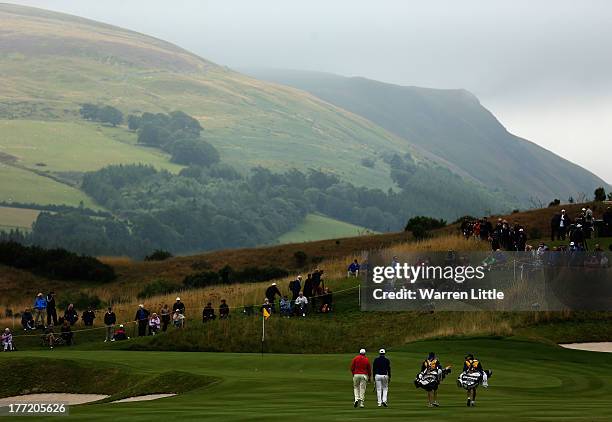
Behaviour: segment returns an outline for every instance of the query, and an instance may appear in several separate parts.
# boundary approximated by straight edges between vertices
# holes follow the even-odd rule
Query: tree
[[[598,187],[594,192],[594,200],[599,202],[607,200],[606,199],[606,193],[604,187]]]
[[[208,166],[219,161],[220,157],[216,149],[210,144],[202,140],[185,140],[175,142],[172,147],[172,161],[178,164]]]
[[[103,123],[108,123],[115,127],[123,122],[123,116],[122,112],[114,107],[108,105],[99,109],[97,117],[97,120]]]
[[[93,104],[89,103],[83,103],[79,111],[80,114],[84,119],[89,120],[96,120],[98,115],[99,107]]]
[[[170,134],[167,130],[162,127],[157,126],[153,124],[147,123],[141,127],[138,136],[138,143],[147,145],[151,146],[160,147],[167,143],[170,138]]]

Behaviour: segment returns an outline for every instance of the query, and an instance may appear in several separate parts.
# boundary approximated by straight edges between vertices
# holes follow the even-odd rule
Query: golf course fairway
[[[210,353],[144,352],[104,350],[92,351],[61,349],[2,354],[3,360],[48,358],[62,360],[62,364],[125,368],[144,377],[171,371],[182,371],[190,374],[210,377],[219,381],[167,398],[147,402],[90,404],[70,407],[70,415],[73,420],[94,421],[111,420],[150,421],[154,420],[269,421],[310,421],[319,419],[324,421],[427,420],[439,421],[452,420],[608,421],[612,402],[612,359],[609,354],[564,349],[559,346],[525,341],[519,339],[471,338],[451,340],[438,340],[415,342],[398,349],[386,349],[392,364],[392,379],[389,396],[389,408],[377,408],[372,384],[368,385],[364,409],[353,409],[352,381],[348,368],[352,355],[301,355]],[[439,394],[440,408],[427,408],[425,391],[415,389],[412,380],[429,351],[437,352],[443,365],[453,365],[453,372],[441,385]],[[455,379],[461,369],[464,354],[472,352],[481,360],[485,369],[492,369],[494,373],[488,389],[479,388],[476,408],[466,408],[465,392],[456,386]],[[368,350],[368,357],[374,358],[376,350]],[[50,376],[62,377],[61,370]]]

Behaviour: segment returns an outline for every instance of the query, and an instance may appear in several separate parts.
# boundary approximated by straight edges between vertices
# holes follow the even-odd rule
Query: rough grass
[[[292,230],[279,237],[278,242],[282,244],[304,242],[338,238],[377,233],[363,227],[344,222],[318,214],[308,214],[300,224]]]

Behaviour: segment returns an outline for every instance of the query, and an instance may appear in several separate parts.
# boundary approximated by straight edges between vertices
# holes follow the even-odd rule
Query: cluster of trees
[[[443,219],[437,219],[425,216],[417,216],[409,219],[405,227],[404,226],[404,231],[410,231],[416,239],[424,239],[430,236],[429,231],[445,227],[448,223]]]
[[[474,204],[483,204],[478,191],[465,190],[464,182],[452,174],[435,167],[414,166],[410,178],[401,189],[385,191],[354,186],[333,175],[314,169],[304,172],[293,169],[278,174],[259,167],[244,176],[223,162],[206,166],[188,166],[177,175],[145,165],[116,165],[86,174],[81,188],[104,207],[112,212],[113,216],[90,216],[78,210],[58,213],[41,213],[30,232],[20,241],[50,247],[59,246],[90,255],[109,254],[141,258],[158,249],[174,253],[186,253],[223,248],[252,246],[274,243],[280,235],[294,228],[308,213],[317,212],[378,231],[400,231],[409,215],[438,215],[455,217],[457,212],[474,210]],[[396,170],[407,172],[410,164],[405,157],[392,158]],[[459,191],[462,197],[449,202],[448,197],[455,197]]]
[[[235,271],[228,265],[227,265],[217,272],[213,271],[204,271],[186,276],[183,281],[184,286],[190,288],[197,288],[206,287],[219,284],[227,284],[247,282],[261,282],[286,277],[290,274],[288,270],[281,268],[272,266],[264,267],[247,267],[239,271]]]
[[[114,127],[123,123],[123,113],[116,108],[109,105],[97,105],[89,103],[86,103],[81,106],[79,113],[84,119],[104,123],[110,124]]]
[[[162,113],[155,114],[146,112],[141,115],[128,115],[128,129],[138,132],[138,143],[149,146],[159,148],[171,154],[171,161],[180,164],[206,166],[219,162],[219,153],[213,146],[201,138],[202,127],[196,119],[181,111],[177,111],[166,114]]]
[[[11,241],[0,242],[0,263],[5,265],[27,270],[44,277],[67,280],[81,280],[99,282],[108,282],[116,278],[113,268],[90,256],[81,256],[61,248],[51,249],[46,249],[36,246],[27,246]]]

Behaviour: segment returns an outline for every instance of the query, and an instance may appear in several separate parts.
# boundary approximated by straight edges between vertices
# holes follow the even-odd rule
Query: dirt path
[[[0,398],[0,406],[5,406],[12,403],[66,403],[70,405],[75,405],[98,401],[107,398],[107,395],[87,394],[48,393],[43,393],[39,394],[32,394],[17,396],[2,398]]]

